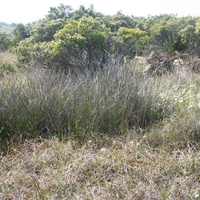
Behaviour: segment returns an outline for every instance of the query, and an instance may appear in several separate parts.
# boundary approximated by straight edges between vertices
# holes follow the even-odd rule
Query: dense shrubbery
[[[121,61],[131,59],[137,55],[144,55],[149,54],[152,50],[156,49],[172,56],[175,51],[192,53],[198,56],[200,52],[198,47],[200,43],[200,39],[199,17],[178,17],[174,15],[169,15],[151,16],[147,18],[139,17],[127,16],[119,12],[112,16],[107,16],[95,11],[93,7],[87,8],[81,6],[78,10],[74,10],[69,6],[61,4],[59,7],[50,9],[49,13],[42,19],[27,25],[19,24],[14,29],[12,38],[3,41],[2,48],[7,49],[11,47],[16,50],[19,61],[27,65],[38,64],[52,68],[68,70],[84,70],[86,69],[95,70],[102,67],[113,56],[121,57]]]

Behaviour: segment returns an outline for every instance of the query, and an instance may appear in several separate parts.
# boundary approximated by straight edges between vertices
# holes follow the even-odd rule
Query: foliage
[[[71,7],[71,6],[66,5],[62,4],[60,4],[57,8],[55,7],[50,7],[50,9],[46,17],[47,21],[55,20],[60,19],[67,19],[71,17],[73,11]]]
[[[55,54],[55,59],[60,61],[57,63],[53,63],[62,66],[66,69],[71,66],[77,67],[81,70],[88,69],[94,69],[91,67],[98,67],[101,63],[103,58],[104,50],[106,47],[106,39],[108,35],[109,31],[101,22],[97,21],[90,17],[82,17],[79,21],[73,20],[69,21],[64,28],[57,32],[55,36],[55,41],[51,43],[52,45],[52,51],[54,56]]]
[[[118,48],[120,49],[117,53],[120,55],[126,56],[130,58],[131,58],[141,52],[144,48],[148,41],[148,37],[146,32],[141,30],[137,28],[128,28],[122,27],[118,29],[117,34],[118,38],[117,36],[118,43],[119,42],[116,48]]]
[[[179,33],[177,32],[177,28],[175,24],[169,24],[169,21],[168,24],[161,25],[156,27],[156,25],[154,25],[152,35],[154,41],[156,45],[166,52],[172,55],[175,51],[179,51],[183,50],[183,44],[182,39]]]
[[[33,25],[30,32],[31,36],[31,40],[33,43],[48,42],[53,40],[54,38],[54,34],[65,26],[66,22],[66,20],[62,19],[58,18],[60,19],[51,20],[51,21],[42,20],[39,22]]]
[[[45,18],[26,26],[22,24],[18,24],[14,30],[12,40],[19,56],[19,61],[23,63],[24,61],[28,64],[32,64],[45,65],[51,68],[76,71],[77,70],[95,70],[100,67],[101,68],[113,57],[121,57],[121,60],[132,58],[138,55],[145,55],[150,53],[148,52],[157,49],[172,56],[175,51],[192,53],[198,56],[200,52],[198,47],[200,43],[199,17],[178,17],[174,15],[168,15],[150,16],[147,18],[141,17],[127,16],[120,12],[110,16],[96,12],[92,4],[88,9],[81,5],[79,9],[74,10],[68,5],[62,4],[56,8],[52,7]]]
[[[17,44],[22,40],[27,39],[25,38],[29,37],[29,34],[26,26],[25,25],[20,23],[21,24],[17,24],[13,31],[13,39],[16,44]]]
[[[28,38],[26,39],[21,41],[17,47],[16,48],[16,52],[18,59],[19,62],[25,64],[30,64],[31,60],[32,60],[31,56],[31,52],[33,52],[32,44],[31,43],[29,39]]]
[[[92,6],[91,4],[89,8],[86,8],[82,5],[81,5],[78,10],[74,11],[72,16],[71,19],[76,20],[78,20],[85,16],[87,16],[91,17],[95,19],[100,19],[104,16],[100,13],[95,11],[94,6],[93,8],[93,4]]]
[[[118,12],[112,16],[107,15],[102,18],[103,21],[106,26],[106,27],[110,28],[113,33],[116,33],[120,27],[133,28],[135,24],[130,16],[127,16],[122,13],[122,12]]]
[[[7,49],[10,47],[11,43],[10,39],[7,37],[5,33],[0,32],[0,52],[3,51],[9,50]]]

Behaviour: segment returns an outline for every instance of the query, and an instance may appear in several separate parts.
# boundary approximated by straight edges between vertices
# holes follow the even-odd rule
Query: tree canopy
[[[139,54],[144,55],[155,49],[173,56],[175,51],[192,53],[199,56],[200,34],[200,17],[178,17],[175,15],[163,15],[144,17],[137,17],[124,15],[121,11],[113,15],[105,15],[96,11],[92,5],[88,9],[81,5],[78,10],[73,10],[71,6],[62,4],[57,7],[52,7],[44,18],[38,21],[26,25],[18,24],[13,31],[12,37],[8,38],[2,34],[0,35],[1,51],[11,47],[16,50],[17,55],[20,62],[28,64],[40,62],[40,64],[52,67],[66,69],[73,69],[77,68],[81,70],[88,69],[96,69],[104,64],[109,57],[116,56],[123,58],[130,59]]]

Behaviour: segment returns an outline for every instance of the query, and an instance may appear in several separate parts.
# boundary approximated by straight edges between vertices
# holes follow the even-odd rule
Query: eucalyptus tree
[[[91,17],[84,16],[79,20],[71,20],[65,25],[63,29],[59,30],[55,35],[55,39],[50,46],[51,52],[54,57],[54,64],[61,66],[65,69],[70,67],[74,68],[78,68],[82,70],[87,69],[93,70],[100,66],[105,61],[103,60],[106,47],[106,41],[109,33],[109,29],[105,27],[105,25],[99,21]]]
[[[131,58],[132,58],[142,52],[149,39],[149,38],[146,32],[141,30],[138,28],[130,28],[122,27],[118,29],[117,34],[116,41],[116,45],[115,49],[117,50],[116,53],[122,57]]]

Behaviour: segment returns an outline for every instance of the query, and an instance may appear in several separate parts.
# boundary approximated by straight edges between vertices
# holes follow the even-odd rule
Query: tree
[[[191,25],[188,25],[180,31],[181,39],[182,37],[182,42],[185,46],[185,50],[186,49],[190,51],[193,51],[191,50],[195,49],[197,40],[197,37],[195,33],[195,26]]]
[[[67,19],[71,18],[73,11],[73,9],[71,8],[72,7],[67,5],[61,4],[57,7],[50,7],[50,9],[47,16],[46,17],[47,20],[49,21],[59,19]]]
[[[104,49],[106,46],[106,39],[109,31],[101,22],[96,20],[91,17],[87,17],[85,16],[78,21],[74,20],[69,21],[66,26],[55,34],[55,40],[52,44],[52,51],[55,56],[56,60],[59,60],[59,65],[61,65],[65,68],[72,66],[77,67],[82,70],[87,69],[93,70],[97,67],[102,64],[103,60]]]
[[[34,43],[42,42],[46,41],[47,42],[52,41],[54,38],[54,34],[61,29],[66,25],[66,20],[62,19],[55,19],[50,21],[42,20],[37,23],[33,25],[32,25],[30,33],[31,34],[31,38]]]
[[[173,15],[163,15],[159,16],[153,17],[153,19],[150,19],[151,21],[150,36],[151,34],[151,43],[154,49],[156,46],[156,48],[165,52],[172,55],[176,51],[181,51],[185,48],[185,44],[183,42],[181,35],[180,30],[184,27],[182,22],[177,18]]]
[[[102,19],[105,25],[110,28],[112,32],[117,32],[120,27],[133,28],[134,28],[135,24],[133,20],[130,16],[127,16],[120,12],[120,11],[115,14],[116,15],[111,16],[107,15],[109,16],[104,16]]]
[[[141,52],[144,48],[148,41],[148,37],[146,32],[141,30],[137,28],[130,28],[120,27],[117,33],[117,45],[114,49],[118,49],[117,54],[119,54],[123,57],[126,57],[131,58]]]
[[[19,43],[21,40],[25,40],[24,39],[29,37],[29,34],[27,29],[25,25],[20,23],[21,24],[16,24],[18,25],[14,28],[13,32],[14,40],[15,43]]]
[[[10,39],[6,36],[6,33],[2,32],[0,32],[0,52],[3,51],[7,50],[9,47],[11,43]]]
[[[75,20],[79,20],[80,19],[84,16],[88,16],[93,18],[96,19],[96,18],[101,19],[103,16],[100,12],[96,12],[93,6],[94,5],[90,5],[90,7],[88,8],[86,8],[82,5],[81,5],[78,10],[76,10],[73,14],[71,18]]]

